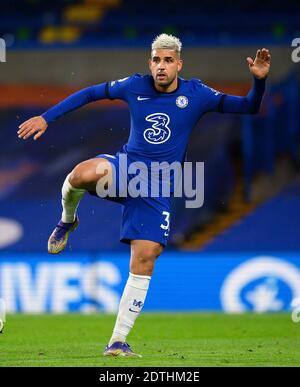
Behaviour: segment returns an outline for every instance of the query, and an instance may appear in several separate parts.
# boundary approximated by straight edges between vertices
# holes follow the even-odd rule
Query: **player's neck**
[[[174,91],[178,88],[178,79],[177,76],[171,84],[165,86],[154,84],[156,90],[160,92],[166,93],[170,93]]]

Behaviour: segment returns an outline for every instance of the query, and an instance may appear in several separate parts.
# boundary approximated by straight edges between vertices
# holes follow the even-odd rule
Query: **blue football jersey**
[[[254,79],[253,85],[247,96],[232,96],[223,94],[207,86],[197,79],[185,80],[178,77],[178,88],[172,92],[166,93],[155,90],[153,76],[136,74],[126,78],[85,88],[71,95],[42,114],[47,123],[52,122],[65,114],[93,101],[109,98],[125,100],[128,104],[131,116],[131,129],[129,139],[123,150],[134,160],[147,162],[156,161],[160,162],[165,161],[171,163],[175,161],[183,162],[191,131],[201,116],[206,112],[217,111],[224,113],[253,114],[258,113],[265,87],[265,79]]]
[[[165,161],[169,163],[176,161],[183,162],[185,157],[189,137],[197,122],[204,113],[212,111],[218,111],[221,103],[223,94],[207,86],[197,79],[187,80],[179,78],[177,89],[169,93],[160,92],[155,89],[153,79],[150,75],[135,74],[129,77],[107,83],[106,88],[107,96],[112,99],[121,99],[128,103],[131,119],[130,135],[127,143],[122,150],[129,155],[131,159],[146,162],[156,161],[160,162]]]

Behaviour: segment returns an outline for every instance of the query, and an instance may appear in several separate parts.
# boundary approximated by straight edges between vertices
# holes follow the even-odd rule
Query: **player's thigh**
[[[112,167],[111,162],[104,158],[99,157],[86,160],[76,165],[70,174],[69,180],[72,185],[77,188],[92,189],[94,190],[97,184],[101,179],[105,180],[105,185],[106,183],[109,187],[112,183]]]

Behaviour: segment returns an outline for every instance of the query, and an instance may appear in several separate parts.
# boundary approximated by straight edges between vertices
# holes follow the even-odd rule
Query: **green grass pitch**
[[[135,351],[142,354],[143,358],[106,358],[102,356],[102,351],[110,336],[115,320],[115,315],[81,315],[77,314],[57,315],[9,315],[3,334],[0,334],[0,366],[94,366],[101,367],[178,366],[296,366],[300,366],[300,323],[293,323],[290,314],[256,314],[232,315],[200,313],[178,314],[158,314],[143,313],[136,322],[135,326],[127,340]]]

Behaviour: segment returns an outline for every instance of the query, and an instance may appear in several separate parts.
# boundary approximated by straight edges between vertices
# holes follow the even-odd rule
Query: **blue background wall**
[[[162,254],[158,261],[145,305],[145,311],[211,311],[244,312],[248,311],[263,312],[290,310],[292,300],[300,297],[300,253],[292,254],[276,253],[267,255],[244,253],[245,254],[231,253],[224,254],[170,253]],[[0,258],[0,294],[6,301],[8,312],[42,313],[47,312],[61,313],[66,312],[116,312],[123,288],[128,277],[128,255],[120,253],[66,254],[56,257],[38,254],[2,254]]]

